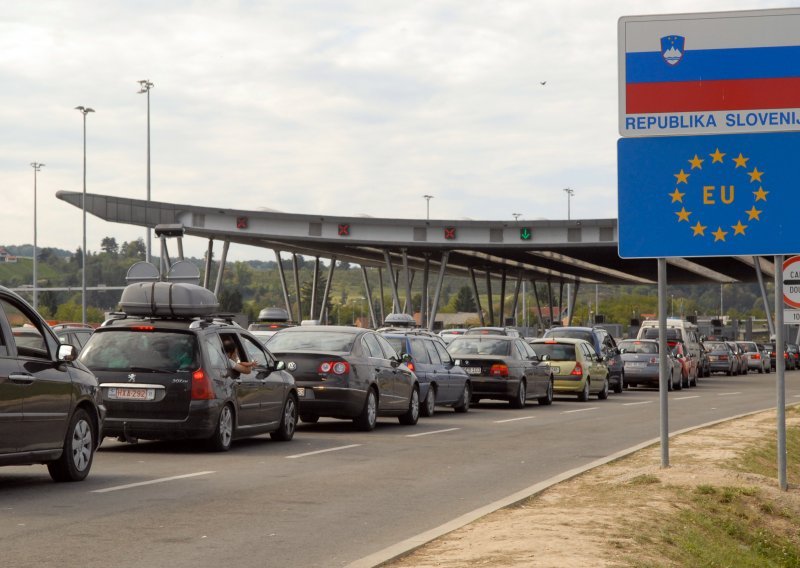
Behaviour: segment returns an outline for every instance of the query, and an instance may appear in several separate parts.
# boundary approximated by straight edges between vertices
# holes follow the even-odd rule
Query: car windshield
[[[93,334],[79,356],[79,360],[92,370],[123,370],[134,369],[141,372],[172,372],[193,370],[199,367],[197,355],[197,343],[194,334],[175,332],[144,331],[120,328],[112,331],[100,331]]]
[[[727,350],[727,346],[723,343],[717,342],[705,342],[705,348],[709,351],[723,351]]]
[[[647,328],[644,332],[644,339],[659,339],[659,328]],[[665,329],[667,340],[674,340],[681,339],[678,330],[674,329]]]
[[[537,343],[532,345],[532,346],[541,360],[562,361],[576,361],[575,345],[571,344],[545,343]]]
[[[511,343],[512,342],[501,339],[488,337],[469,337],[463,336],[453,340],[448,347],[448,351],[453,355],[457,356],[470,355],[490,355],[509,356]]]
[[[630,353],[653,354],[658,353],[658,344],[651,342],[629,341],[621,341],[618,346],[622,354],[623,353]]]
[[[383,336],[389,343],[397,353],[401,355],[407,352],[406,347],[406,342],[405,338],[399,337],[391,337]]]
[[[271,337],[267,343],[270,350],[274,352],[301,351],[318,351],[348,353],[352,351],[356,335],[351,333],[315,330],[277,333]]]
[[[590,331],[561,329],[554,329],[556,330],[551,330],[546,333],[546,337],[551,338],[568,338],[585,340],[593,344],[592,334]]]

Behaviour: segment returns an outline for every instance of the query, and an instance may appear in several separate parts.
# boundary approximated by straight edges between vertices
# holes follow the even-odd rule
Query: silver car
[[[658,388],[659,384],[659,345],[657,340],[647,339],[628,339],[618,343],[624,367],[625,385],[629,387],[641,385],[646,385]],[[681,362],[674,357],[671,351],[668,351],[667,358],[669,373],[667,380],[668,391],[681,387],[682,367]]]

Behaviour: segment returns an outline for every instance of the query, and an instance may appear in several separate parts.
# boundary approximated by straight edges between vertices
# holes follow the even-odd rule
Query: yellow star
[[[688,178],[690,174],[686,173],[681,169],[679,174],[673,174],[677,179],[677,183],[681,183],[688,184]]]
[[[678,222],[683,221],[689,222],[689,217],[692,213],[688,211],[686,211],[685,207],[682,207],[681,211],[675,213],[678,217]]]
[[[704,232],[707,227],[708,226],[704,226],[698,221],[696,225],[691,227],[693,231],[693,236],[704,236]]]
[[[718,148],[717,148],[714,153],[713,153],[709,155],[713,158],[712,163],[717,163],[717,162],[721,163],[723,162],[722,158],[726,155],[725,153],[721,153]]]
[[[727,232],[722,230],[719,226],[717,230],[711,233],[715,236],[714,242],[721,241],[725,242],[725,236],[729,233]]]
[[[686,193],[682,193],[676,188],[674,192],[670,194],[669,194],[672,198],[672,203],[678,202],[682,202],[682,198],[685,194]]]
[[[752,182],[756,180],[760,182],[762,181],[761,176],[765,173],[763,172],[759,172],[755,166],[753,172],[747,172],[750,176],[750,181]]]
[[[764,191],[762,187],[760,187],[758,191],[754,192],[753,192],[755,196],[755,201],[757,202],[760,200],[764,200],[766,203],[766,195],[770,192]]]
[[[746,167],[746,163],[749,159],[750,158],[746,158],[740,153],[738,157],[733,159],[736,164],[736,168],[741,167]]]
[[[746,211],[748,215],[748,220],[752,220],[754,219],[760,221],[760,220],[759,216],[762,211],[756,209],[754,205],[750,210]]]
[[[741,221],[737,221],[737,225],[731,227],[735,230],[734,235],[745,235],[745,230],[747,227],[746,225],[742,225]]]
[[[696,154],[692,160],[688,160],[692,167],[690,168],[693,169],[697,168],[702,169],[702,164],[704,160],[699,158]]]

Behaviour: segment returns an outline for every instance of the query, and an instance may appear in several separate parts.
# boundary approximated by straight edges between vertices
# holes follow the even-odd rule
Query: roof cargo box
[[[141,282],[128,285],[122,292],[120,303],[121,309],[129,315],[159,317],[192,317],[209,315],[217,311],[219,306],[217,299],[213,292],[196,284],[164,282],[158,282]]]

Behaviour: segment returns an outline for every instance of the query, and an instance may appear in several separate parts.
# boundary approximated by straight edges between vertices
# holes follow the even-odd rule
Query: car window
[[[247,336],[241,336],[242,341],[247,355],[247,359],[256,363],[257,366],[264,367],[269,367],[269,361],[267,356],[260,346],[260,342],[254,340]]]
[[[593,336],[591,331],[562,329],[556,329],[552,330],[549,330],[544,337],[582,339],[586,341],[593,342]]]
[[[444,349],[446,356],[443,356],[436,348],[439,342],[433,341],[423,341],[424,346],[429,356],[432,363],[437,365],[443,363],[447,363],[450,359],[449,354],[446,354],[446,349]]]
[[[438,354],[440,359],[443,364],[452,364],[452,358],[446,347],[438,341],[429,341],[428,344],[432,344]]]
[[[17,348],[18,355],[25,357],[44,358],[49,360],[50,356],[44,330],[33,313],[26,307],[12,299],[0,299],[0,305],[12,329],[13,338]]]
[[[575,345],[571,344],[549,343],[538,343],[534,346],[536,351],[542,358],[546,356],[549,360],[556,361],[572,361],[576,360]]]
[[[366,352],[370,357],[383,359],[385,357],[376,337],[376,336],[370,333],[366,333],[362,338],[362,342],[364,346]]]
[[[348,353],[352,351],[354,341],[357,336],[351,333],[322,330],[304,330],[300,331],[278,332],[268,340],[267,346],[271,352],[296,351],[300,350],[327,351]]]
[[[375,334],[371,334],[375,339],[381,348],[383,352],[383,357],[387,359],[395,359],[398,357],[398,353],[394,349],[382,336]]]
[[[106,370],[140,368],[172,372],[197,368],[197,343],[194,335],[190,333],[169,332],[127,329],[116,329],[112,331],[97,331],[80,354],[79,360],[92,370]]]
[[[520,359],[527,359],[528,357],[527,353],[523,347],[518,341],[514,341],[515,348],[516,352]]]
[[[418,338],[410,338],[411,353],[412,358],[418,363],[427,364],[431,364],[431,359],[425,346],[425,343],[431,343]]]
[[[402,355],[407,352],[406,343],[406,337],[384,337],[388,343],[392,346],[394,350],[397,354]]]
[[[226,370],[228,365],[220,337],[215,333],[211,333],[204,338],[206,356],[210,367],[219,370]]]

